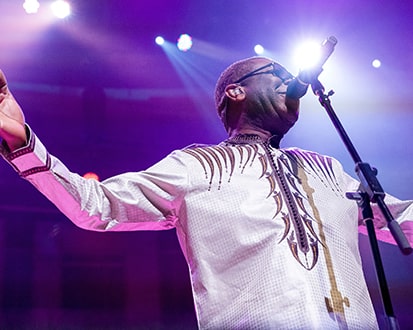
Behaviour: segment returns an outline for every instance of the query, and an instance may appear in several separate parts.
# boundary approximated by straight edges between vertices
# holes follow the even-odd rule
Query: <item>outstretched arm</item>
[[[2,71],[0,69],[0,136],[5,142],[10,150],[11,152],[25,145],[27,140],[26,137],[24,116],[21,108],[13,96],[8,88],[6,79]]]

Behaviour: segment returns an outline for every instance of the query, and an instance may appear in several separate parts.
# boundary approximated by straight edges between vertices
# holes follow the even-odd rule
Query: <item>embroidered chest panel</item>
[[[308,177],[318,180],[328,189],[339,196],[343,196],[335,176],[331,158],[298,149],[276,150],[265,144],[231,145],[226,143],[214,146],[192,147],[182,150],[196,159],[202,167],[205,177],[208,182],[208,190],[220,189],[225,184],[231,184],[231,180],[234,174],[241,175],[250,168],[259,168],[259,173],[256,174],[257,180],[264,180],[268,185],[268,194],[265,199],[271,199],[274,203],[274,211],[271,219],[282,218],[284,229],[279,242],[288,245],[293,256],[303,267],[309,270],[316,265],[319,254],[319,245],[324,243],[315,229],[322,224],[312,197],[313,190],[308,183]],[[258,161],[259,167],[255,166]]]

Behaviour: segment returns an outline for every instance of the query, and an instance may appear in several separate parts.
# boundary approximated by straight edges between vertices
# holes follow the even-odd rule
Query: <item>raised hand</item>
[[[25,124],[24,115],[21,108],[11,93],[8,88],[6,79],[2,71],[0,69],[0,137],[4,140],[11,151],[20,148],[26,144],[26,133],[24,125]]]

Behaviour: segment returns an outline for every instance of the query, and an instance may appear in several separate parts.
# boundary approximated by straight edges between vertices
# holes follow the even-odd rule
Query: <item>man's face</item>
[[[253,70],[237,81],[244,89],[246,93],[246,104],[249,118],[259,127],[269,131],[273,134],[283,135],[294,125],[298,118],[299,110],[298,112],[299,104],[298,100],[291,100],[286,97],[286,93],[289,82],[292,80],[293,76],[286,70],[282,66],[267,59],[260,58],[254,59]]]

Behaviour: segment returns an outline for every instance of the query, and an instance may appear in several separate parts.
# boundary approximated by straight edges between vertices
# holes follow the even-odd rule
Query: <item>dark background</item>
[[[387,192],[402,199],[413,198],[412,144],[413,102],[413,40],[413,5],[408,1],[304,1],[234,0],[222,1],[159,1],[105,0],[72,1],[73,16],[60,22],[49,15],[47,2],[41,2],[39,15],[26,15],[21,6],[23,1],[0,1],[0,67],[7,75],[11,89],[25,111],[27,121],[51,153],[63,160],[70,169],[81,174],[91,171],[98,173],[101,179],[126,171],[138,171],[146,168],[173,150],[194,143],[217,143],[226,137],[215,113],[213,101],[213,88],[219,73],[234,60],[254,55],[252,48],[257,43],[264,45],[275,59],[297,73],[292,57],[295,46],[308,37],[320,41],[333,34],[339,42],[320,79],[328,89],[334,89],[333,105],[363,158],[379,169],[379,179]],[[55,207],[4,163],[0,168],[0,327],[10,329],[182,329],[196,327],[187,269],[173,230],[160,232],[95,233],[79,229],[57,211]],[[301,119],[283,142],[283,146],[297,146],[331,155],[339,159],[349,173],[353,173],[353,164],[324,111],[310,92],[303,98]],[[383,259],[395,311],[402,329],[411,329],[413,302],[413,256],[403,257],[396,246],[380,243]],[[365,265],[365,271],[380,323],[384,329],[383,313],[367,239],[361,235],[360,247]],[[193,50],[184,54],[172,46],[181,33],[190,33],[194,39]],[[172,42],[162,49],[153,42],[157,34]],[[380,69],[372,68],[371,61],[377,58],[384,63]]]

